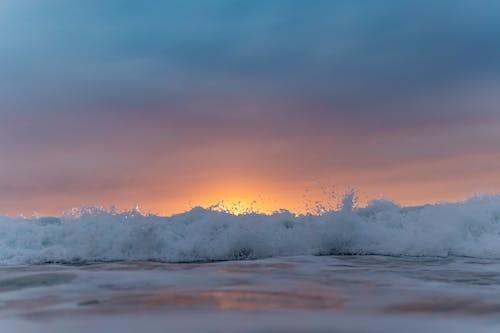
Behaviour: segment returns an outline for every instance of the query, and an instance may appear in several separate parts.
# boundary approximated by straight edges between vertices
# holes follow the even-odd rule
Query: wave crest
[[[22,218],[0,217],[0,264],[32,264],[52,262],[67,263],[83,263],[103,261],[155,260],[169,262],[186,262],[249,259],[288,255],[370,254],[404,256],[464,256],[484,258],[500,258],[500,196],[487,196],[474,198],[460,203],[446,203],[413,207],[402,207],[390,201],[373,201],[365,208],[352,208],[352,199],[346,198],[344,208],[319,215],[306,215],[296,216],[286,211],[282,211],[269,215],[255,213],[235,216],[229,213],[200,208],[195,208],[188,212],[168,217],[141,214],[138,210],[123,213],[92,208],[87,208],[58,217]]]

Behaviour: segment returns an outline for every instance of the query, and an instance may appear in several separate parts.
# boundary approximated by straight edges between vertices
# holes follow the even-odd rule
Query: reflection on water
[[[246,290],[209,290],[205,291],[189,292],[165,291],[152,295],[121,296],[111,299],[109,303],[103,305],[119,306],[150,307],[168,307],[172,308],[187,307],[208,307],[219,310],[243,310],[247,311],[270,310],[280,310],[301,309],[305,310],[328,309],[336,309],[340,307],[342,302],[336,298],[334,293],[322,294],[324,295],[301,293]]]
[[[392,324],[378,327],[380,332],[407,330],[407,326],[418,327],[408,322],[415,316],[424,316],[431,327],[445,320],[444,330],[465,326],[456,322],[463,317],[476,330],[478,324],[500,326],[494,319],[500,315],[500,283],[496,274],[500,271],[500,261],[489,260],[418,258],[396,258],[371,256],[335,257],[304,257],[274,258],[265,260],[198,264],[169,264],[153,262],[111,263],[82,266],[59,266],[55,265],[0,268],[0,332],[4,332],[2,324],[9,320],[45,325],[46,329],[26,332],[52,332],[51,328],[63,318],[71,324],[80,319],[94,321],[98,318],[118,318],[122,321],[137,316],[152,316],[161,321],[168,315],[169,321],[202,316],[205,324],[220,316],[236,314],[252,328],[254,324],[253,316],[260,318],[265,315],[268,321],[279,323],[277,331],[289,331],[313,315],[319,317],[318,322],[324,331],[329,331],[345,319],[351,328],[361,318],[359,330],[337,330],[341,332],[357,332],[374,331],[369,323],[376,319],[387,320]],[[215,320],[219,328],[213,332],[234,332],[228,326]],[[273,319],[287,315],[295,320],[294,324]],[[259,328],[248,332],[269,332],[264,324]],[[123,332],[112,325],[110,332]],[[192,332],[197,332],[205,326],[201,324]],[[385,327],[399,328],[394,330]]]
[[[434,298],[432,299],[427,299],[404,304],[390,306],[386,308],[386,311],[397,313],[426,313],[437,314],[442,313],[476,315],[500,315],[500,304],[494,304],[488,303],[475,299],[464,299],[442,298]]]
[[[236,263],[232,265],[225,265],[217,268],[217,271],[231,273],[252,273],[257,271],[261,273],[268,272],[272,272],[278,270],[289,270],[293,269],[295,265],[290,263],[270,263],[266,264],[246,263],[242,263],[240,264]]]
[[[57,285],[71,282],[76,276],[75,274],[63,273],[43,273],[41,274],[36,274],[26,275],[0,280],[0,292],[11,291],[27,288],[44,287]]]

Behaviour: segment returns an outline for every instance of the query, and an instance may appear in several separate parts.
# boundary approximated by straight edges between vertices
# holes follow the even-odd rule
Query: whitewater
[[[496,259],[500,258],[500,196],[481,196],[457,203],[442,203],[413,207],[404,207],[386,200],[374,200],[365,207],[354,208],[354,194],[347,194],[339,209],[319,214],[296,215],[283,210],[272,214],[249,213],[238,215],[212,209],[196,208],[184,213],[168,217],[142,214],[138,211],[119,212],[95,208],[84,208],[67,213],[59,217],[0,217],[0,265],[13,265],[55,263],[77,264],[120,261],[157,261],[173,263],[186,262],[204,262],[251,259],[304,255],[370,255],[427,257],[470,257]]]
[[[249,213],[236,215],[219,208],[196,208],[184,213],[167,217],[145,214],[138,210],[124,211],[88,207],[77,209],[56,217],[0,217],[0,331],[22,333],[111,332],[134,333],[187,332],[269,333],[286,332],[487,332],[499,332],[500,325],[500,196],[483,196],[457,203],[441,203],[416,207],[404,207],[389,201],[376,200],[363,207],[356,206],[354,193],[345,196],[339,208],[314,214],[298,215],[285,211],[269,214]]]

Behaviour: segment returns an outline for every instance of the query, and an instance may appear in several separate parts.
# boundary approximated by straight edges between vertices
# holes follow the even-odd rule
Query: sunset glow
[[[350,332],[355,333],[500,332],[500,169],[500,0],[0,0],[0,332],[17,333],[205,333]]]
[[[262,1],[248,3],[217,0],[215,5],[204,1],[152,3],[90,0],[74,3],[58,0],[46,2],[32,0],[3,2],[0,14],[0,214],[56,214],[81,205],[116,206],[124,210],[139,204],[146,213],[175,214],[197,206],[208,207],[222,202],[237,214],[249,210],[268,212],[284,208],[301,214],[322,206],[335,207],[339,201],[323,190],[331,187],[339,194],[350,188],[357,189],[361,206],[371,199],[388,198],[405,205],[462,200],[478,193],[498,193],[500,186],[500,121],[499,104],[500,48],[497,40],[500,25],[494,9],[465,1],[436,3],[428,1],[405,5],[374,2],[363,6],[347,1],[287,1]],[[488,1],[490,7],[500,10],[498,4]]]

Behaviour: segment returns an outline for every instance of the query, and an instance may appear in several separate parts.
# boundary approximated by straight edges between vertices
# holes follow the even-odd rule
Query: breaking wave
[[[169,262],[184,262],[251,259],[278,256],[344,254],[372,254],[398,256],[463,256],[483,258],[500,258],[500,196],[477,197],[460,203],[446,203],[413,207],[403,207],[388,201],[374,201],[364,208],[352,208],[352,198],[348,194],[341,209],[316,215],[296,215],[283,211],[268,215],[254,213],[235,216],[230,213],[200,208],[195,208],[188,212],[168,217],[141,214],[136,211],[123,213],[96,209],[83,209],[61,217],[29,218],[0,217],[0,265],[49,263],[83,263],[109,261],[155,260]]]

